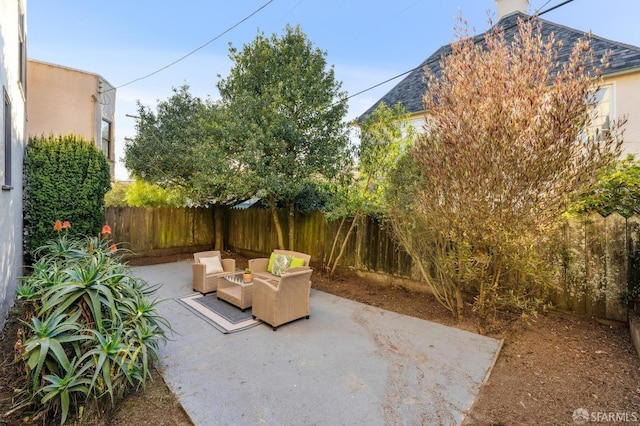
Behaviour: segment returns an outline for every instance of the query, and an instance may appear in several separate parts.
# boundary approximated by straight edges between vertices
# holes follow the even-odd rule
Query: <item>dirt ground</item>
[[[504,318],[491,329],[489,336],[504,340],[504,345],[491,374],[465,421],[469,425],[511,425],[580,424],[573,419],[573,413],[587,415],[587,424],[610,424],[640,420],[640,360],[631,341],[628,328],[619,324],[605,324],[590,318],[581,318],[556,312],[540,316],[528,325],[511,318]],[[317,271],[311,280],[316,289],[395,312],[475,332],[473,317],[458,323],[429,295],[405,290],[399,287],[383,287],[356,277],[338,277],[332,280]],[[154,379],[143,391],[126,398],[114,412],[95,424],[108,426],[141,425],[192,425],[189,419],[158,373],[154,369]],[[19,385],[20,372],[12,362],[17,320],[12,313],[0,338],[0,414],[10,410],[13,389]],[[0,417],[0,424],[50,424],[44,419],[33,419],[23,413]],[[132,265],[178,261],[182,255],[143,261],[131,261]],[[247,259],[234,254],[238,268],[245,268]]]

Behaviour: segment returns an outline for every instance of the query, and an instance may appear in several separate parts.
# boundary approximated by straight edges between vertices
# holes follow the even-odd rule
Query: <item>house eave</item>
[[[603,78],[608,79],[608,78],[617,77],[629,74],[640,72],[640,66],[636,67],[630,68],[627,69],[614,71],[610,73],[606,73],[606,71],[603,75]]]

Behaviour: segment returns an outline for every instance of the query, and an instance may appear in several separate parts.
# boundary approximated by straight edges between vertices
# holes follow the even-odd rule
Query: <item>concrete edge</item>
[[[488,381],[494,367],[501,353],[504,343],[504,339],[498,339],[498,346],[496,350],[492,361],[488,368],[484,378],[482,381],[478,390],[478,393],[474,399],[474,400],[470,407],[464,412],[461,420],[461,424],[464,425],[467,418],[468,413],[474,408],[477,402],[480,392],[484,387]]]

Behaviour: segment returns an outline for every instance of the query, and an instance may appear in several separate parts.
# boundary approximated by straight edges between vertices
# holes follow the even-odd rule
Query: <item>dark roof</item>
[[[424,80],[424,70],[426,66],[436,77],[441,75],[440,58],[451,53],[451,44],[441,47],[411,72],[364,113],[359,117],[360,121],[375,110],[382,101],[390,107],[400,102],[409,113],[416,113],[424,110],[423,97],[427,90],[427,86]],[[591,46],[594,52],[595,58],[599,60],[606,52],[610,51],[609,66],[605,71],[605,75],[615,73],[640,67],[640,48],[634,46],[605,39],[591,34]],[[566,62],[576,41],[585,37],[587,33],[548,21],[540,19],[542,36],[546,38],[553,32],[556,41],[562,41],[562,46],[559,57],[560,63]],[[525,20],[530,19],[528,15],[519,12],[503,17],[491,30],[498,28],[505,29],[505,37],[507,41],[512,40],[518,30],[517,26],[518,18]],[[485,33],[475,36],[478,42],[483,43]]]

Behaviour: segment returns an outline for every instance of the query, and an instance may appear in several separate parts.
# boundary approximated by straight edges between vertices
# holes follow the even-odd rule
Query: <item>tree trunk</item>
[[[465,317],[464,316],[464,302],[462,293],[461,289],[459,285],[458,284],[455,288],[456,308],[456,320],[460,320]]]
[[[295,223],[295,218],[294,203],[291,201],[287,202],[288,223],[289,237],[288,235],[289,243],[289,250],[294,250]]]
[[[279,220],[277,212],[277,208],[274,199],[273,195],[269,195],[269,200],[271,212],[274,223],[276,230],[278,241],[278,249],[285,249],[284,245],[284,241],[282,229]]]
[[[224,249],[224,233],[223,218],[224,212],[222,206],[217,203],[213,207],[214,223],[215,241],[215,245],[213,249],[223,251]]]
[[[333,264],[331,268],[330,276],[333,277],[335,273],[336,268],[339,262],[344,254],[348,240],[352,232],[356,225],[358,219],[359,219],[360,215],[356,214],[353,219],[352,223],[342,243],[340,251]]]
[[[326,264],[326,269],[331,269],[333,258],[339,239],[341,232],[342,229],[346,220],[346,217],[342,217],[339,227],[335,236],[333,240],[332,246],[329,257]]]

